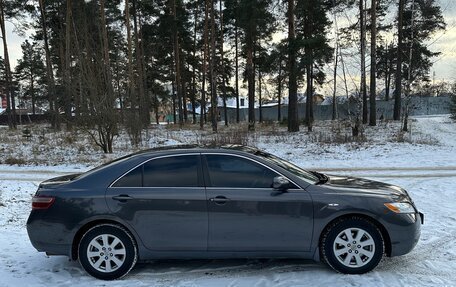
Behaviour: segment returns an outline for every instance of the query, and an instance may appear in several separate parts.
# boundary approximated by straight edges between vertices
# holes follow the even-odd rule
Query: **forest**
[[[276,102],[279,112],[277,121],[286,124],[289,132],[299,132],[301,124],[311,133],[314,121],[313,99],[318,90],[332,99],[333,120],[337,120],[337,98],[343,96],[357,103],[351,121],[354,137],[366,125],[376,126],[379,116],[376,111],[376,98],[394,102],[393,120],[402,120],[407,128],[408,100],[413,94],[430,88],[433,59],[441,54],[430,49],[428,43],[436,33],[446,29],[441,6],[434,0],[149,0],[0,0],[0,20],[3,54],[0,58],[0,93],[6,96],[8,124],[11,129],[17,129],[17,107],[28,103],[33,113],[46,113],[53,129],[82,129],[88,131],[106,153],[112,152],[112,143],[120,128],[125,128],[134,146],[141,142],[141,133],[154,122],[158,124],[163,115],[171,115],[171,122],[179,126],[196,125],[217,132],[219,125],[239,124],[240,97],[244,95],[248,98],[248,131],[254,131],[256,123],[263,121],[261,113],[262,104]],[[15,22],[17,33],[28,31],[29,37],[22,43],[22,56],[13,70],[10,58],[6,28],[6,22]],[[301,90],[305,97],[305,120],[298,119],[298,94]],[[235,99],[236,121],[228,122],[227,99]],[[280,115],[282,105],[288,105],[287,113]],[[255,113],[256,102],[260,108],[259,119]],[[224,121],[218,121],[218,113],[224,114]]]

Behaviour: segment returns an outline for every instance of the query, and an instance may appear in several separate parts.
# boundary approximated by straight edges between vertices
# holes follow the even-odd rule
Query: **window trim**
[[[202,173],[202,164],[201,153],[192,153],[172,154],[154,157],[146,160],[136,165],[132,168],[125,172],[120,176],[113,181],[107,188],[127,188],[129,189],[134,188],[142,188],[140,189],[149,188],[161,188],[159,189],[166,188],[181,188],[190,189],[188,188],[198,189],[205,188],[205,184],[204,179]],[[167,187],[148,187],[144,186],[136,187],[120,187],[112,186],[118,181],[126,175],[135,169],[151,161],[164,158],[173,157],[177,157],[180,156],[198,156],[198,167],[197,172],[198,180],[198,184],[203,186],[182,187],[184,186],[176,187],[171,186]],[[144,168],[142,168],[142,178],[144,177]],[[144,184],[144,179],[142,179],[142,186]]]
[[[291,183],[298,187],[297,189],[289,189],[292,191],[303,191],[304,189],[298,184],[287,176],[284,175],[280,172],[257,160],[243,155],[228,153],[206,152],[201,153],[202,158],[203,172],[205,182],[204,183],[206,189],[213,189],[211,190],[220,189],[246,189],[263,190],[268,188],[263,188],[241,187],[213,187],[208,185],[212,185],[210,181],[209,168],[207,164],[207,160],[204,155],[216,155],[233,156],[245,159],[251,161],[260,165],[274,172],[287,179]]]

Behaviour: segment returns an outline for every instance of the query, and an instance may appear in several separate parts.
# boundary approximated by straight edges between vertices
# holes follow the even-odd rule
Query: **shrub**
[[[20,158],[9,157],[7,158],[6,158],[4,163],[8,165],[25,165],[26,163],[26,161],[25,160]]]

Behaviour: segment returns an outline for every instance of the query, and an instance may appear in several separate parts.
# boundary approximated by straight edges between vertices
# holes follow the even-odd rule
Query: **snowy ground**
[[[305,167],[335,173],[368,177],[402,186],[410,192],[420,210],[426,214],[420,242],[410,254],[401,257],[385,258],[374,271],[368,274],[352,276],[337,274],[324,266],[313,262],[300,260],[218,260],[160,261],[139,265],[122,281],[108,282],[98,281],[85,274],[78,262],[69,262],[66,257],[54,257],[46,258],[43,254],[36,252],[29,242],[24,226],[30,209],[30,199],[40,181],[64,173],[85,170],[92,162],[75,163],[70,165],[41,165],[29,167],[0,165],[0,244],[2,251],[0,258],[0,286],[182,286],[456,286],[456,202],[456,125],[446,117],[418,118],[412,123],[412,137],[403,142],[391,141],[388,132],[383,132],[371,143],[321,144],[306,140],[309,136],[299,135],[288,137],[280,134],[256,137],[256,145]],[[188,142],[188,135],[183,141],[182,132],[167,132],[170,143]],[[366,131],[367,137],[375,138],[369,134],[380,131],[374,129]],[[394,135],[396,126],[385,129]]]

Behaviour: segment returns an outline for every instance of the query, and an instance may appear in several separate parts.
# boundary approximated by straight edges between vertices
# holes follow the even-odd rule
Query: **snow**
[[[323,265],[308,260],[164,260],[138,264],[129,275],[121,280],[108,283],[94,279],[85,273],[77,262],[69,261],[67,257],[48,257],[32,248],[25,229],[25,225],[30,209],[30,199],[41,180],[66,173],[83,171],[100,159],[84,164],[21,166],[0,165],[0,244],[2,248],[0,259],[0,286],[201,286],[456,286],[456,212],[456,124],[447,117],[424,117],[414,119],[412,123],[412,139],[404,142],[390,141],[391,135],[396,133],[396,125],[377,135],[369,144],[357,143],[325,144],[310,141],[305,133],[289,136],[284,135],[256,136],[256,145],[305,167],[327,171],[332,173],[362,176],[399,185],[408,190],[418,207],[425,215],[425,223],[419,243],[411,253],[404,256],[384,259],[374,271],[363,275],[344,275],[336,273]],[[187,143],[191,135],[195,136],[192,131],[167,131],[169,140],[162,144]],[[380,129],[365,130],[369,139],[370,133],[379,133]],[[163,139],[151,138],[154,143]]]

